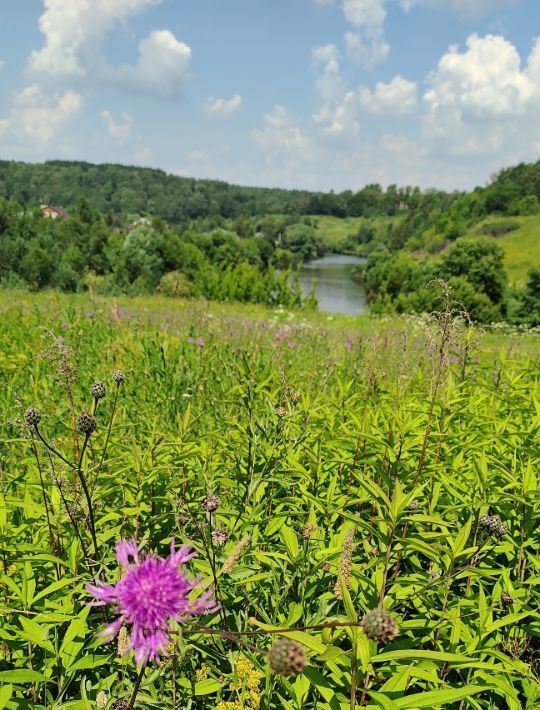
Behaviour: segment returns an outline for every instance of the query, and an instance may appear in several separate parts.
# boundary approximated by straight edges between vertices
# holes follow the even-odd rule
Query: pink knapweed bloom
[[[96,585],[87,585],[86,590],[97,599],[90,604],[94,606],[114,605],[119,618],[98,634],[108,641],[115,637],[124,623],[131,625],[130,645],[135,655],[136,662],[140,664],[153,660],[158,661],[170,641],[170,634],[174,622],[180,622],[192,615],[212,612],[219,609],[210,592],[206,592],[194,600],[189,598],[191,593],[198,585],[197,581],[189,581],[186,577],[182,566],[197,554],[187,546],[182,546],[178,551],[174,551],[174,538],[171,542],[169,557],[163,558],[151,555],[141,558],[139,545],[133,540],[120,540],[116,541],[116,554],[119,562],[124,568],[124,574],[114,586],[98,581]]]
[[[204,347],[205,344],[203,339],[200,336],[197,340],[197,345],[201,347]]]

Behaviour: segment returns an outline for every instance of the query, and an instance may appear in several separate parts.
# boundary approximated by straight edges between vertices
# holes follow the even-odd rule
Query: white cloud
[[[38,84],[31,84],[13,97],[10,112],[7,118],[0,120],[0,135],[8,136],[16,142],[24,144],[38,152],[49,144],[61,128],[81,110],[83,105],[83,98],[71,89],[60,95],[47,96]]]
[[[436,69],[428,78],[428,88],[424,96],[427,111],[424,122],[425,136],[450,154],[462,156],[471,155],[510,154],[527,157],[527,148],[540,134],[538,119],[540,112],[540,40],[536,41],[524,69],[517,49],[502,36],[487,35],[483,37],[473,34],[468,38],[466,51],[462,52],[453,45],[440,60]]]
[[[242,104],[242,99],[240,95],[237,94],[229,99],[209,97],[205,103],[204,108],[206,114],[212,117],[227,117],[229,116],[240,108]]]
[[[180,96],[183,85],[189,77],[191,49],[167,30],[156,30],[139,43],[139,59],[134,65],[114,67],[106,63],[101,50],[106,36],[120,25],[147,8],[160,4],[164,0],[68,0],[43,0],[45,9],[39,20],[39,26],[44,38],[44,44],[42,48],[31,53],[28,63],[28,72],[42,82],[57,83],[61,80],[82,82],[86,81],[117,85],[123,88],[165,97]]]
[[[100,115],[106,126],[109,136],[122,145],[129,139],[133,123],[133,117],[127,113],[121,114],[122,122],[116,123],[113,118],[111,112],[108,110],[103,110]]]
[[[312,51],[311,55],[312,57],[312,61],[315,66],[319,64],[325,64],[329,63],[333,61],[337,61],[338,57],[338,52],[337,47],[332,43],[316,47]]]
[[[343,0],[343,12],[347,21],[357,28],[377,28],[382,27],[386,18],[386,12],[385,8],[386,0]]]
[[[151,149],[147,147],[143,147],[136,151],[133,157],[136,162],[141,163],[146,163],[151,158],[153,154]]]
[[[320,6],[331,6],[335,5],[336,0],[312,0],[313,3]]]
[[[431,112],[437,114],[450,109],[455,109],[461,114],[480,118],[507,117],[521,114],[538,93],[539,86],[526,71],[521,71],[521,59],[515,47],[501,36],[488,35],[484,38],[474,34],[467,39],[467,50],[461,54],[457,46],[452,46],[440,60],[437,68],[430,78],[430,89],[426,92],[425,99]],[[531,72],[535,73],[536,56],[534,51],[531,57],[532,65]]]
[[[328,103],[324,104],[317,113],[313,116],[314,123],[319,127],[324,135],[335,137],[351,136],[357,134],[359,130],[359,126],[356,120],[357,108],[357,96],[355,92],[351,91],[345,93],[342,99],[336,102],[332,105]]]
[[[354,64],[367,69],[371,69],[378,64],[383,63],[386,59],[390,51],[390,46],[384,39],[382,33],[382,29],[378,28],[375,30],[361,34],[352,32],[345,33],[345,42],[347,54]]]
[[[186,44],[177,40],[169,30],[156,30],[139,43],[139,58],[136,65],[124,65],[110,72],[111,79],[116,83],[127,86],[138,92],[142,91],[151,95],[161,96],[172,98],[181,95],[184,85],[190,77],[191,48]]]
[[[250,135],[254,143],[264,151],[268,162],[279,162],[290,167],[308,163],[314,158],[315,148],[307,135],[283,106],[277,104],[272,113],[264,115],[264,128],[253,130]]]
[[[377,82],[374,91],[365,88],[360,91],[360,102],[363,108],[370,113],[395,115],[411,113],[415,110],[417,103],[417,97],[418,87],[417,82],[413,82],[405,79],[398,74],[389,83]]]

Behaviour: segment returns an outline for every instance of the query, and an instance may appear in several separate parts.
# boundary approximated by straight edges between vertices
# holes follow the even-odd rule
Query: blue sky
[[[0,157],[33,161],[57,158],[144,165],[183,175],[222,179],[237,183],[327,190],[357,189],[370,182],[461,189],[483,184],[502,166],[540,158],[540,0],[23,0],[0,4]]]

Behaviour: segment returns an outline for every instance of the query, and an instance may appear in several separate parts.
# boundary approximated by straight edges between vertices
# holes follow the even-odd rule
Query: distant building
[[[69,214],[66,210],[61,207],[57,206],[45,205],[43,203],[40,207],[42,214],[46,217],[54,219],[69,219]]]

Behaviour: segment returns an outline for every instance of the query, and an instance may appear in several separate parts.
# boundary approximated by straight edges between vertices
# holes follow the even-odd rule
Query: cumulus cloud
[[[134,65],[114,67],[106,62],[101,51],[104,40],[109,33],[147,8],[161,4],[162,0],[62,0],[43,0],[45,10],[39,19],[39,27],[44,37],[44,46],[30,54],[27,71],[42,82],[82,81],[109,83],[123,88],[165,97],[180,96],[184,83],[190,78],[189,68],[192,50],[167,30],[156,30],[139,43],[139,59]]]
[[[450,47],[428,79],[428,88],[424,96],[427,112],[424,123],[426,137],[435,140],[441,140],[449,152],[455,155],[474,155],[494,153],[511,148],[519,153],[529,141],[540,134],[537,117],[540,111],[540,40],[536,41],[524,68],[518,50],[507,40],[500,36],[488,35],[483,37],[473,34],[468,38],[466,51],[460,52],[457,46]]]
[[[106,126],[109,136],[121,145],[125,143],[129,139],[133,123],[133,117],[128,113],[121,114],[122,122],[115,122],[110,111],[108,110],[103,110],[100,115]]]
[[[209,97],[205,103],[204,110],[207,115],[211,117],[227,117],[229,116],[240,108],[242,104],[242,99],[240,95],[237,94],[229,99]]]
[[[390,46],[384,39],[381,27],[375,31],[367,32],[363,34],[348,32],[345,35],[345,44],[347,53],[352,62],[356,65],[371,70],[378,64],[383,63],[386,59],[390,51]]]
[[[135,65],[124,65],[110,72],[110,78],[115,83],[129,87],[138,92],[171,98],[181,95],[185,83],[190,77],[191,48],[183,42],[177,40],[169,30],[156,30],[139,43],[139,59]]]
[[[397,75],[389,83],[377,82],[373,91],[365,88],[360,91],[360,102],[363,108],[370,113],[379,114],[387,114],[391,115],[412,113],[416,109],[417,102],[418,84]]]
[[[452,46],[440,60],[437,68],[430,78],[430,87],[424,96],[432,114],[438,114],[448,109],[455,110],[462,114],[478,118],[506,117],[521,114],[538,95],[539,86],[535,80],[537,55],[539,43],[537,42],[530,59],[530,67],[522,72],[520,54],[509,41],[500,36],[488,35],[484,38],[474,34],[468,38],[466,51],[460,54],[458,46]]]
[[[47,146],[59,131],[70,120],[79,113],[83,105],[83,98],[71,89],[60,95],[47,96],[38,84],[33,84],[26,87],[12,98],[10,114],[0,121],[0,135],[8,136],[14,140],[20,142],[37,151]]]
[[[263,119],[264,126],[251,132],[250,136],[254,143],[264,150],[266,158],[271,162],[284,160],[286,165],[292,166],[309,162],[314,158],[315,148],[310,139],[297,122],[288,112],[284,106],[276,105],[271,114],[266,114]]]

